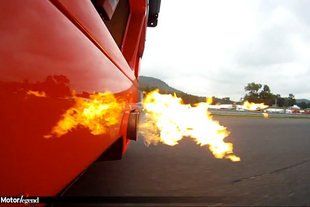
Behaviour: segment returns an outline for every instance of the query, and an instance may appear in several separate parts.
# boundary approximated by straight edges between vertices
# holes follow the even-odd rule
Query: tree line
[[[304,102],[297,103],[298,106],[302,109],[310,108],[310,102],[307,102],[309,103],[302,101]]]
[[[243,99],[244,100],[246,100],[250,102],[259,103],[263,103],[270,106],[275,105],[279,107],[288,107],[292,106],[296,104],[296,100],[294,95],[291,93],[286,97],[281,97],[281,95],[279,94],[273,94],[270,89],[271,88],[267,85],[263,85],[259,83],[251,82],[253,83],[248,83],[244,88],[246,93]]]

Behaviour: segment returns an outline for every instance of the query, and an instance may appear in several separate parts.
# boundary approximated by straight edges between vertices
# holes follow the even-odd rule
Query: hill
[[[303,102],[307,104],[310,104],[310,100],[306,99],[296,99],[296,103],[298,104]]]
[[[139,76],[139,89],[142,91],[149,92],[155,90],[155,89],[159,89],[160,93],[165,94],[174,94],[174,93],[179,97],[181,97],[185,104],[193,104],[199,102],[204,102],[206,101],[206,97],[200,96],[191,95],[179,90],[169,86],[168,84],[161,80],[156,78],[143,76]],[[220,103],[231,104],[232,102],[233,101],[220,99],[219,98],[213,97],[213,103]]]
[[[151,77],[141,76],[139,76],[139,86],[140,90],[149,92],[150,91],[154,90],[158,88],[159,89],[161,93],[174,93],[176,92],[181,93],[183,92],[171,87],[163,81],[159,79]]]

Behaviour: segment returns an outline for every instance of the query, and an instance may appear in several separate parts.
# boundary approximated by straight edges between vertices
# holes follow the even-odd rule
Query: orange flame
[[[267,108],[270,106],[263,104],[265,103],[254,103],[246,101],[243,104],[243,108],[247,110],[254,111],[258,110],[262,110]]]
[[[75,97],[75,105],[67,110],[62,116],[62,117],[58,122],[53,128],[51,134],[43,136],[46,138],[49,138],[53,136],[60,137],[66,134],[76,127],[81,126],[89,129],[92,135],[97,135],[106,133],[109,127],[115,125],[119,123],[121,113],[125,105],[124,102],[117,101],[113,94],[107,92],[105,93],[99,93],[90,95],[89,99],[79,97]]]
[[[27,95],[33,95],[37,97],[46,97],[46,93],[43,91],[37,91],[29,90],[28,92],[27,90]]]
[[[181,99],[175,96],[159,94],[157,89],[147,94],[143,102],[144,112],[145,110],[146,121],[140,124],[140,132],[144,137],[147,145],[156,144],[160,142],[172,146],[177,145],[179,141],[185,137],[190,137],[194,139],[197,144],[201,146],[208,145],[210,150],[216,158],[224,158],[229,159],[232,161],[240,161],[240,158],[233,154],[233,145],[223,141],[230,133],[225,127],[221,126],[218,122],[213,120],[212,117],[208,111],[208,107],[211,101],[199,103],[194,106],[183,104]]]

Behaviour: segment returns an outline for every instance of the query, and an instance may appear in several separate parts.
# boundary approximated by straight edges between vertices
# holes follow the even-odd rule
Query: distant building
[[[289,109],[294,110],[300,110],[300,107],[296,105],[292,105],[294,106],[289,107]]]
[[[265,110],[265,112],[272,113],[285,113],[285,110],[281,108],[269,108]]]

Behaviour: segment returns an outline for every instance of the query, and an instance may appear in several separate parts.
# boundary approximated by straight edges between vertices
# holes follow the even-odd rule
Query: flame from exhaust
[[[243,104],[243,108],[247,110],[254,111],[258,110],[262,110],[267,108],[270,106],[263,104],[265,103],[254,103],[246,101]]]
[[[80,126],[88,128],[93,135],[97,135],[106,133],[109,127],[118,124],[124,107],[125,106],[124,102],[118,101],[116,99],[112,93],[107,92],[105,93],[99,93],[90,95],[89,99],[74,96],[75,102],[74,106],[70,108],[63,114],[61,119],[58,122],[52,129],[51,134],[43,136],[46,138],[49,138],[53,136],[60,137],[66,134],[71,131],[71,130]]]
[[[208,111],[208,107],[211,102],[209,98],[207,103],[203,102],[199,103],[194,106],[183,104],[181,99],[175,96],[159,94],[158,89],[147,94],[143,102],[143,107],[145,112],[146,120],[145,122],[140,124],[140,132],[144,137],[147,145],[156,144],[160,142],[172,146],[177,145],[179,141],[185,137],[193,138],[197,144],[201,146],[208,145],[210,150],[216,158],[224,158],[229,159],[232,161],[240,161],[240,158],[233,154],[233,145],[223,141],[230,133],[225,127],[221,126],[218,122],[213,120],[212,117]]]
[[[37,91],[29,90],[28,92],[27,90],[27,95],[32,95],[38,97],[46,97],[46,93],[43,91]]]

